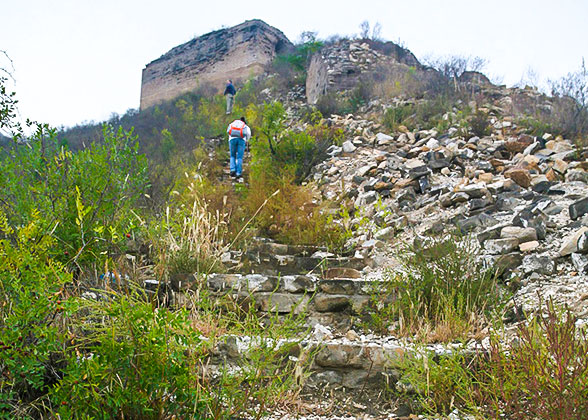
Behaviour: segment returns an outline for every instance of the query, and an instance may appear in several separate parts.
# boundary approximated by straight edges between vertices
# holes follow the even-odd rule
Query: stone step
[[[332,326],[338,331],[345,331],[353,326],[353,322],[367,317],[367,309],[374,304],[375,295],[379,301],[389,301],[394,298],[388,291],[378,296],[381,286],[381,281],[358,278],[324,278],[314,275],[305,276],[301,275],[271,276],[256,274],[211,274],[206,279],[206,286],[213,296],[229,295],[241,302],[253,303],[259,312],[278,315],[284,317],[303,314],[306,327],[313,327],[318,324]],[[189,290],[198,288],[198,283],[185,283],[181,290],[173,290],[170,300],[173,304],[190,306]],[[337,269],[334,273],[342,274],[348,271]],[[350,274],[358,273],[353,270]]]
[[[326,247],[302,245],[290,245],[278,243],[262,238],[256,238],[249,248],[249,251],[261,253],[265,254],[282,255],[305,256],[310,256],[317,252],[325,252],[327,251]]]
[[[382,342],[365,343],[346,340],[323,340],[312,339],[308,340],[291,340],[278,343],[278,347],[286,347],[286,343],[293,346],[287,351],[291,358],[306,359],[309,355],[313,358],[310,368],[311,374],[308,380],[310,385],[331,386],[343,386],[350,389],[360,389],[368,386],[374,388],[386,387],[394,373],[391,368],[393,362],[404,356],[408,348],[404,345],[392,339]],[[215,359],[219,361],[238,363],[240,359],[247,358],[250,350],[261,345],[261,339],[248,337],[227,336],[218,346],[214,354]],[[394,382],[399,378],[393,378]]]
[[[342,386],[352,390],[364,389],[364,387],[390,389],[399,378],[401,374],[395,365],[404,357],[410,355],[422,354],[425,349],[439,355],[455,351],[455,347],[451,345],[446,346],[438,344],[429,345],[424,348],[417,348],[410,344],[392,337],[375,337],[355,335],[354,339],[325,337],[314,334],[301,339],[283,340],[277,343],[273,342],[278,352],[280,348],[290,347],[287,354],[299,360],[307,360],[311,357],[309,384],[316,386]],[[237,362],[242,358],[247,358],[250,350],[261,346],[263,338],[255,337],[227,336],[217,347],[214,353],[216,360]],[[465,351],[477,352],[473,347]]]
[[[251,272],[268,275],[276,275],[280,274],[285,275],[315,273],[323,271],[333,267],[346,268],[361,270],[371,263],[364,258],[329,256],[323,256],[316,253],[311,256],[307,256],[287,254],[278,254],[247,252],[243,258],[243,262],[244,270]]]
[[[314,274],[308,275],[287,275],[279,276],[256,274],[217,274],[209,274],[206,280],[207,288],[213,292],[229,292],[229,291],[250,293],[263,292],[297,294],[312,294],[316,292],[328,294],[357,295],[368,295],[373,291],[373,287],[379,282],[372,280],[367,280],[360,278],[346,278],[338,277],[324,278]]]

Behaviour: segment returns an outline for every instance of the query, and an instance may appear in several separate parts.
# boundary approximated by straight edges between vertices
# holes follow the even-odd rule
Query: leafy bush
[[[392,131],[397,130],[400,125],[406,126],[409,130],[422,129],[431,129],[448,122],[443,120],[443,115],[453,111],[453,103],[452,98],[441,95],[433,98],[434,99],[420,101],[414,104],[409,104],[401,105],[387,109],[384,115],[383,124]]]
[[[125,244],[124,234],[135,229],[137,219],[131,210],[136,207],[147,185],[145,158],[138,153],[138,145],[131,132],[117,131],[106,125],[103,130],[104,139],[101,144],[93,143],[86,149],[76,152],[69,151],[66,147],[60,146],[55,131],[41,124],[32,139],[7,150],[0,157],[0,207],[5,213],[11,225],[15,226],[29,223],[36,211],[43,214],[43,232],[52,232],[60,245],[53,250],[55,258],[71,263],[82,264],[101,259],[103,254],[115,252]]]
[[[297,132],[285,129],[285,110],[280,102],[263,105],[259,126],[255,131],[262,134],[251,141],[250,185],[246,197],[245,205],[250,215],[257,214],[255,224],[263,234],[287,243],[306,244],[326,244],[333,247],[341,247],[345,240],[347,234],[344,228],[332,222],[333,217],[326,204],[319,204],[320,198],[310,186],[299,185],[310,173],[313,167],[327,156],[326,151],[329,146],[342,138],[342,132],[336,129],[332,130],[319,123],[312,125],[306,132]],[[262,210],[258,211],[270,196],[271,198]]]
[[[280,54],[276,56],[272,63],[273,70],[276,71],[289,87],[299,84],[304,84],[306,79],[306,70],[307,64],[312,54],[319,50],[323,45],[322,41],[317,40],[315,32],[302,32],[300,43],[296,45],[293,51]]]
[[[349,107],[350,112],[355,112],[365,105],[368,104],[371,99],[373,99],[374,87],[374,82],[368,79],[367,80],[363,80],[351,91],[349,99]]]
[[[335,250],[340,250],[349,237],[349,233],[344,226],[335,222],[333,213],[329,207],[329,203],[319,204],[320,197],[310,186],[293,184],[293,175],[284,173],[278,179],[262,172],[250,179],[250,189],[247,195],[247,203],[250,213],[261,207],[267,199],[266,204],[255,218],[255,224],[263,235],[288,244],[323,245]]]
[[[588,337],[585,330],[579,330],[576,324],[576,318],[569,310],[563,311],[556,308],[551,301],[528,325],[520,324],[517,334],[518,343],[514,342],[504,349],[496,339],[491,346],[490,357],[487,368],[482,372],[487,383],[486,391],[494,395],[494,406],[497,412],[502,412],[514,419],[538,418],[561,419],[584,419],[588,410]]]
[[[103,299],[95,301],[80,300],[71,329],[78,334],[68,350],[68,357],[62,380],[51,389],[50,397],[54,412],[65,418],[109,418],[121,416],[128,418],[164,419],[180,417],[185,418],[225,419],[246,414],[258,418],[290,392],[295,392],[304,378],[303,372],[308,360],[290,358],[292,348],[297,345],[297,340],[282,342],[277,338],[291,339],[292,331],[298,331],[300,317],[292,316],[279,321],[272,317],[264,322],[254,309],[246,310],[233,306],[230,312],[221,310],[227,303],[212,301],[202,290],[190,298],[192,309],[155,307],[143,290],[131,284],[127,291],[109,292],[101,291]],[[211,366],[211,351],[222,341],[230,340],[232,336],[220,336],[221,332],[255,337],[248,351],[235,365]],[[202,319],[214,319],[223,329],[204,329]]]
[[[476,412],[481,395],[480,391],[481,385],[477,376],[480,361],[478,355],[465,355],[463,347],[457,347],[446,353],[438,355],[429,350],[423,349],[418,349],[416,354],[408,354],[396,360],[393,364],[394,368],[400,369],[403,373],[397,388],[402,391],[415,391],[417,406],[413,408],[418,412],[423,411],[429,415],[448,414],[458,407],[463,412]]]
[[[260,126],[255,130],[261,134],[260,139],[252,140],[252,175],[255,176],[257,172],[264,172],[274,174],[278,179],[281,175],[293,173],[295,182],[300,183],[307,177],[314,166],[324,160],[327,156],[326,151],[330,145],[342,141],[343,131],[329,128],[319,123],[311,126],[305,131],[299,132],[285,129],[286,114],[283,105],[278,101],[263,105]],[[266,141],[260,140],[264,137]]]
[[[403,105],[389,108],[385,111],[383,119],[383,125],[391,131],[396,131],[400,125],[413,126],[409,119],[413,116],[414,112],[414,105]]]
[[[383,285],[385,295],[391,296],[390,303],[383,304],[382,294],[374,294],[373,303],[376,309],[371,313],[372,327],[385,331],[390,328],[403,335],[420,335],[423,339],[447,341],[473,334],[481,327],[491,310],[499,308],[504,299],[503,291],[499,288],[494,273],[476,260],[477,252],[470,240],[453,237],[428,240],[422,243],[417,241],[411,246],[406,246],[399,253],[403,269],[401,273],[389,273]]]
[[[588,338],[585,330],[580,330],[576,325],[576,318],[569,310],[563,311],[551,303],[527,324],[520,324],[515,335],[508,344],[503,344],[498,337],[493,337],[487,353],[468,354],[462,347],[441,355],[435,355],[430,352],[421,352],[416,355],[408,355],[394,364],[404,372],[398,388],[416,391],[420,408],[431,414],[446,414],[456,408],[463,412],[473,413],[486,418],[537,419],[565,419],[576,420],[585,419],[588,411]]]
[[[12,135],[20,132],[18,123],[16,122],[17,110],[17,102],[15,92],[11,92],[6,86],[7,78],[2,76],[0,79],[0,135],[5,129],[6,133]],[[16,131],[16,133],[12,131]]]
[[[478,110],[475,114],[471,116],[469,123],[470,123],[471,131],[475,136],[482,137],[489,135],[491,132],[491,126],[489,122],[487,113]]]
[[[49,236],[44,236],[36,220],[14,233],[3,216],[0,221],[2,235],[16,235],[17,241],[0,240],[0,298],[9,305],[0,305],[0,373],[0,418],[43,418],[57,416],[64,418],[166,418],[181,417],[225,419],[246,413],[258,417],[299,388],[304,378],[304,370],[311,359],[302,355],[299,359],[291,358],[292,350],[298,343],[291,338],[300,330],[303,314],[280,318],[276,315],[265,319],[256,312],[254,302],[246,309],[225,297],[226,302],[214,301],[200,289],[194,296],[188,295],[191,309],[159,307],[132,279],[117,290],[93,290],[94,297],[76,297],[66,291],[71,278],[62,265],[47,256],[53,243]],[[209,374],[210,352],[225,333],[259,337],[237,368],[219,365],[218,376]],[[204,328],[206,320],[215,322],[218,327]],[[281,338],[289,339],[285,345]]]
[[[552,111],[553,125],[560,128],[563,135],[576,139],[585,139],[588,134],[588,72],[583,59],[579,71],[569,73],[557,81],[550,81],[553,95],[562,99],[555,103],[554,110]]]
[[[329,126],[323,122],[321,113],[317,111],[313,121],[313,125],[307,127],[306,131],[311,137],[315,138],[317,143],[325,146],[319,147],[321,151],[329,146],[333,144],[341,146],[344,141],[344,132],[343,128],[333,126]]]
[[[556,135],[562,134],[552,126],[550,122],[545,121],[545,118],[537,118],[529,116],[519,118],[518,123],[519,125],[527,129],[528,134],[535,136],[541,137],[545,134],[548,133]]]
[[[169,418],[173,415],[200,418],[204,416],[206,405],[206,395],[199,370],[200,364],[207,352],[206,345],[192,328],[186,311],[174,311],[164,308],[154,309],[149,301],[138,296],[117,294],[105,301],[91,302],[82,302],[84,310],[78,316],[79,327],[91,332],[76,339],[77,345],[70,348],[67,366],[64,372],[64,379],[53,388],[51,397],[57,408],[57,412],[64,418],[113,418],[117,417],[154,419]]]
[[[15,231],[10,226],[5,216],[0,212],[0,302],[0,393],[0,418],[21,418],[25,416],[23,409],[34,400],[47,393],[49,386],[60,379],[59,372],[54,368],[64,360],[61,354],[65,338],[62,331],[59,327],[63,313],[72,310],[72,303],[64,289],[71,280],[71,275],[65,272],[63,265],[49,257],[50,249],[56,245],[51,238],[44,235],[39,213],[33,212],[30,223]],[[7,237],[15,238],[13,243]]]
[[[327,94],[320,96],[316,104],[316,107],[322,115],[329,116],[335,114],[339,115],[344,113],[349,110],[349,106],[347,101],[343,99],[340,95],[333,91],[325,93]]]

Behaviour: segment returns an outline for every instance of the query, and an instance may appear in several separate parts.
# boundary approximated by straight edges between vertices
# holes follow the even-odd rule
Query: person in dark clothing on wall
[[[234,97],[236,93],[236,90],[232,82],[233,81],[229,79],[228,81],[227,79],[227,84],[225,89],[224,94],[226,98],[226,113],[227,115],[232,113],[233,106],[234,102]]]

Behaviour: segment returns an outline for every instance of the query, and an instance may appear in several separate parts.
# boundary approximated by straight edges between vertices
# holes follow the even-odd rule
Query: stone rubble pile
[[[313,178],[327,199],[347,198],[356,218],[350,224],[357,226],[367,219],[371,224],[369,229],[358,230],[351,243],[367,250],[372,259],[383,268],[393,263],[393,259],[384,259],[380,255],[394,248],[397,243],[405,243],[419,237],[445,233],[457,228],[463,233],[477,238],[483,259],[497,267],[504,278],[518,288],[514,299],[527,313],[537,309],[539,297],[570,305],[581,318],[588,319],[588,166],[586,152],[567,139],[546,134],[540,138],[521,133],[511,120],[492,117],[492,133],[483,137],[462,135],[456,126],[444,132],[433,130],[410,131],[403,127],[391,134],[382,132],[378,124],[350,115],[344,117],[333,115],[327,123],[344,128],[346,139],[342,146],[332,146],[328,151],[331,157],[314,169]]]

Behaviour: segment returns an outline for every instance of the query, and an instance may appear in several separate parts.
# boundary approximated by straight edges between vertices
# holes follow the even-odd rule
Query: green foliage
[[[65,292],[71,278],[62,265],[49,257],[49,249],[54,245],[50,236],[43,236],[37,217],[34,222],[14,232],[4,217],[0,218],[1,235],[16,236],[16,242],[0,239],[0,297],[11,304],[0,305],[0,372],[0,418],[38,418],[58,415],[62,418],[168,418],[172,417],[225,419],[246,413],[258,417],[288,394],[296,391],[304,379],[304,370],[310,361],[309,355],[291,356],[297,342],[292,336],[301,330],[304,311],[283,318],[276,314],[264,319],[256,312],[254,300],[246,310],[229,297],[213,300],[203,289],[188,297],[191,309],[158,307],[145,291],[131,282],[119,290],[94,290],[98,300],[72,296]],[[237,367],[219,366],[219,376],[209,374],[210,351],[217,345],[223,333],[258,337]]]
[[[6,87],[6,83],[7,79],[4,77],[0,77],[0,130],[4,129],[8,130],[17,129],[18,133],[18,124],[15,120],[16,116],[16,109],[17,101],[15,92],[10,92]]]
[[[320,198],[315,190],[310,185],[296,185],[293,181],[293,174],[283,173],[278,178],[261,171],[256,175],[251,177],[249,190],[246,201],[250,212],[257,210],[267,200],[265,205],[255,218],[255,224],[263,235],[287,244],[323,245],[333,250],[341,250],[345,242],[349,237],[349,233],[342,224],[336,223],[333,210],[329,208],[330,202],[320,204]]]
[[[306,68],[309,58],[323,46],[322,42],[316,39],[316,34],[309,32],[302,33],[301,43],[295,46],[294,51],[283,54],[278,54],[272,62],[272,67],[286,84],[290,87],[297,84],[304,84],[306,79]]]
[[[162,139],[160,147],[160,152],[162,157],[164,161],[169,161],[175,148],[176,148],[176,144],[172,134],[169,130],[165,129],[161,130]]]
[[[285,129],[286,114],[283,105],[278,101],[263,105],[260,126],[254,131],[261,133],[261,138],[268,142],[258,140],[252,140],[252,159],[251,170],[254,177],[261,171],[272,174],[278,178],[286,174],[294,174],[294,181],[300,184],[309,174],[313,167],[327,157],[326,152],[329,146],[342,142],[343,131],[327,127],[319,122],[300,132]],[[318,119],[318,114],[312,118]]]
[[[564,311],[556,308],[551,301],[528,325],[520,324],[517,334],[518,343],[513,343],[505,349],[496,339],[492,343],[488,365],[482,372],[486,385],[485,391],[493,395],[494,407],[496,411],[505,413],[509,418],[518,419],[534,418],[565,419],[584,419],[588,410],[588,337],[585,330],[580,330],[576,325],[576,317],[568,310]]]
[[[399,253],[403,268],[402,274],[390,273],[383,285],[384,295],[392,297],[389,303],[382,305],[382,294],[374,294],[373,301],[376,309],[371,315],[373,327],[384,330],[391,327],[401,334],[420,334],[423,339],[435,341],[448,341],[474,334],[484,319],[504,301],[503,291],[499,288],[493,271],[484,267],[476,259],[477,252],[470,240],[451,237],[434,239],[404,247]]]
[[[411,117],[414,113],[414,106],[409,104],[410,105],[405,105],[389,108],[385,110],[383,121],[384,126],[391,131],[396,131],[400,125],[404,125],[408,124],[408,126],[413,124],[408,122]]]
[[[528,323],[519,325],[515,336],[505,345],[499,337],[493,337],[487,353],[468,354],[463,347],[455,348],[450,352],[438,355],[423,351],[414,356],[407,356],[393,362],[394,367],[403,370],[403,376],[398,387],[416,392],[420,407],[430,414],[446,414],[455,409],[490,418],[529,419],[584,419],[588,410],[588,338],[585,331],[576,326],[576,319],[569,310],[563,311],[551,303]]]
[[[179,274],[184,275],[188,274],[217,272],[222,271],[221,257],[222,253],[227,251],[230,240],[228,229],[230,215],[226,209],[221,212],[211,212],[206,203],[200,200],[196,194],[191,207],[181,206],[167,207],[165,220],[157,223],[153,228],[152,240],[157,261],[158,271],[162,278],[170,279]]]
[[[81,264],[102,259],[101,255],[114,252],[124,245],[123,234],[134,229],[137,220],[131,211],[136,205],[147,184],[145,158],[138,153],[138,145],[132,132],[116,131],[108,126],[103,127],[103,143],[94,143],[84,150],[73,152],[64,147],[60,147],[54,130],[40,125],[33,137],[24,144],[16,145],[5,152],[0,158],[0,206],[13,226],[26,224],[31,221],[36,211],[43,214],[42,232],[52,232],[60,245],[53,250],[53,256],[62,261]]]
[[[489,122],[487,113],[477,110],[471,117],[469,123],[471,128],[471,132],[476,136],[481,138],[490,134],[491,132],[491,126]]]
[[[444,119],[444,114],[454,112],[454,97],[443,95],[438,95],[428,100],[424,100],[411,104],[401,105],[387,109],[384,115],[383,124],[390,130],[397,130],[400,125],[406,126],[409,130],[439,128],[443,129],[450,128],[446,125],[451,121]]]
[[[280,141],[280,136],[283,132],[286,115],[285,109],[282,103],[278,101],[273,102],[264,104],[261,113],[261,122],[259,127],[259,131],[267,141],[269,149],[272,154],[276,153],[274,145]]]
[[[480,396],[480,385],[475,369],[479,367],[478,355],[465,356],[463,347],[459,347],[439,356],[426,349],[419,349],[417,355],[408,354],[393,362],[393,367],[404,372],[397,388],[415,391],[418,405],[415,409],[431,415],[448,414],[458,407],[462,412],[477,412],[477,403]]]
[[[154,309],[151,303],[139,294],[114,294],[106,300],[97,302],[79,301],[82,307],[75,320],[88,331],[78,342],[76,346],[70,347],[67,366],[64,372],[64,379],[53,388],[51,397],[63,418],[113,418],[117,417],[155,419],[168,418],[174,415],[193,418],[204,418],[206,398],[198,368],[207,351],[196,330],[192,329],[187,311],[182,310]]]
[[[351,91],[349,99],[349,112],[355,112],[367,104],[373,98],[374,88],[374,81],[367,79],[369,80],[361,80],[359,84]]]
[[[320,96],[316,104],[316,107],[322,115],[329,116],[336,114],[342,114],[349,110],[349,103],[338,94],[335,92],[328,92],[324,95]]]
[[[75,303],[65,295],[64,288],[71,280],[71,275],[67,274],[61,264],[50,257],[50,250],[56,245],[50,237],[43,235],[44,227],[38,212],[32,212],[30,222],[15,231],[10,226],[5,216],[0,212],[0,302],[0,395],[0,418],[14,418],[20,407],[30,403],[47,392],[49,384],[60,379],[55,367],[63,361],[60,355],[65,339],[59,327],[63,313],[68,313],[75,308]],[[14,238],[14,242],[6,238]]]
[[[519,125],[526,128],[528,133],[534,136],[538,136],[540,137],[547,133],[557,135],[562,134],[552,126],[551,123],[540,117],[536,118],[531,116],[527,116],[519,119],[518,122]]]

